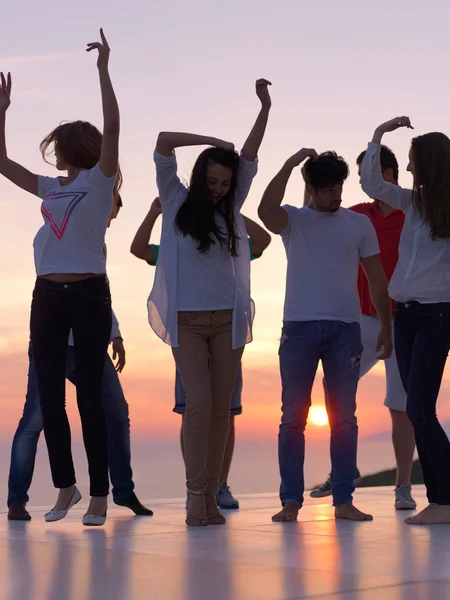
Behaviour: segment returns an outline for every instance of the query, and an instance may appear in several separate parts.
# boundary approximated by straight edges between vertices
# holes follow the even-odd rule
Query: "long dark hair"
[[[237,256],[238,238],[234,214],[235,196],[237,181],[237,173],[239,165],[239,157],[236,152],[217,148],[208,148],[199,155],[192,170],[187,199],[179,209],[176,219],[176,226],[183,236],[190,235],[197,243],[197,250],[201,253],[207,253],[212,245],[217,242],[226,247],[232,256]],[[230,189],[217,205],[212,202],[206,180],[206,169],[208,165],[214,163],[219,164],[232,170]],[[215,221],[216,212],[220,213],[224,218],[226,226],[226,231],[222,230]]]
[[[50,164],[48,158],[53,152],[53,148],[58,148],[58,150],[68,164],[74,167],[88,169],[93,168],[100,160],[102,140],[102,134],[95,126],[88,122],[78,120],[72,122],[62,123],[47,135],[40,144],[40,149],[43,159]],[[118,166],[118,174],[114,189],[114,201],[117,202],[120,188],[123,180],[120,168]]]
[[[430,234],[433,239],[440,238],[450,238],[450,139],[442,133],[433,132],[413,138],[411,146],[411,156],[414,167],[414,175],[413,198],[414,205],[423,220],[430,227]]]

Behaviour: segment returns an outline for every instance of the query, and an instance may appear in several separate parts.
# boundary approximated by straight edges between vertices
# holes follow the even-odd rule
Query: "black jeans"
[[[450,348],[450,303],[422,304],[415,301],[398,305],[394,325],[396,354],[400,373],[407,395],[407,414],[414,428],[417,449],[423,472],[429,502],[444,505],[450,505],[450,441],[439,423],[436,413],[436,405],[445,365]]]
[[[56,488],[65,488],[75,484],[76,480],[71,451],[71,432],[65,408],[65,373],[69,331],[73,330],[75,359],[77,374],[77,399],[89,469],[91,496],[106,496],[109,490],[108,465],[108,440],[107,425],[102,405],[102,383],[105,360],[111,332],[111,301],[109,284],[105,274],[80,281],[67,283],[54,282],[44,279],[37,279],[32,299],[30,329],[33,354],[40,395],[44,432],[48,449],[53,482]]]

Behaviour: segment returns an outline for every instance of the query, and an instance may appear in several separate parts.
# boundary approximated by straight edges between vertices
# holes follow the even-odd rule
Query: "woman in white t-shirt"
[[[446,362],[450,349],[450,139],[442,133],[429,133],[414,138],[411,144],[408,169],[413,175],[413,189],[405,189],[387,182],[382,177],[380,163],[380,146],[383,135],[402,127],[412,128],[409,117],[398,117],[378,126],[362,163],[361,186],[369,196],[405,212],[405,221],[399,244],[399,258],[389,286],[390,295],[397,303],[394,326],[396,354],[400,373],[407,395],[407,414],[413,426],[429,504],[423,511],[405,521],[409,524],[435,524],[450,523],[450,442],[436,415],[436,405]]]
[[[186,523],[192,527],[226,523],[217,506],[216,497],[227,438],[231,395],[245,344],[251,341],[254,309],[250,294],[250,254],[244,222],[240,212],[257,170],[257,154],[265,132],[271,104],[267,80],[257,80],[256,91],[262,105],[260,113],[239,157],[232,144],[215,138],[185,133],[163,133],[159,135],[154,156],[163,218],[160,249],[153,288],[148,301],[149,321],[156,334],[170,345],[187,395],[186,409],[183,422],[187,486],[189,497]],[[201,153],[194,166],[188,189],[178,179],[174,148],[194,145],[213,145]]]
[[[70,428],[65,408],[65,362],[70,328],[73,333],[77,375],[77,398],[89,468],[91,501],[83,521],[83,525],[102,525],[106,519],[107,497],[109,491],[107,427],[101,401],[102,376],[111,329],[111,300],[108,280],[106,274],[105,235],[114,201],[117,197],[121,179],[118,164],[118,147],[120,123],[118,106],[108,71],[109,47],[101,29],[101,42],[88,44],[87,51],[98,50],[98,66],[102,98],[104,122],[103,135],[90,123],[79,121],[62,124],[49,134],[40,145],[45,160],[49,148],[54,148],[57,170],[67,171],[67,177],[42,177],[30,172],[7,157],[5,137],[5,114],[10,103],[11,77],[1,74],[0,99],[0,173],[21,188],[43,199],[41,207],[44,223],[34,239],[34,253],[37,277],[31,308],[30,334],[40,394],[45,437],[48,449],[53,482],[59,493],[55,507],[45,515],[46,522],[60,520],[81,497],[77,488],[71,450]]]

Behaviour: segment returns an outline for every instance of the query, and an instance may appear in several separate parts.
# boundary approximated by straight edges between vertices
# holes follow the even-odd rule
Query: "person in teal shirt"
[[[241,363],[237,376],[235,387],[231,398],[229,432],[221,475],[221,483],[217,499],[218,506],[223,509],[239,509],[239,501],[233,497],[227,482],[233,456],[235,441],[235,416],[242,413],[241,397],[243,384]],[[148,213],[137,232],[131,246],[131,253],[138,258],[145,260],[150,266],[156,266],[159,252],[159,245],[150,244],[151,233],[156,222],[162,211],[160,201],[157,197],[153,202]],[[265,229],[247,217],[243,216],[248,236],[251,260],[259,258],[271,242],[271,237]],[[183,416],[186,404],[186,396],[181,378],[176,370],[175,393],[175,405],[173,411]],[[181,449],[184,459],[184,450],[183,433],[181,428],[180,437]]]

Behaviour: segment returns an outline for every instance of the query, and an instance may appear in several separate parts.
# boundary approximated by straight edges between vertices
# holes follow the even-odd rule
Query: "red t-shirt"
[[[377,236],[380,249],[380,258],[389,282],[397,265],[398,258],[398,246],[404,222],[404,213],[396,209],[386,216],[381,215],[377,201],[369,203],[361,203],[350,208],[350,210],[367,216],[374,226]],[[361,309],[362,314],[373,315],[377,314],[375,309],[372,303],[368,281],[362,268],[360,266],[358,281],[358,287]],[[393,313],[395,310],[395,303],[393,300]]]

